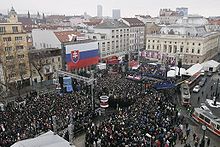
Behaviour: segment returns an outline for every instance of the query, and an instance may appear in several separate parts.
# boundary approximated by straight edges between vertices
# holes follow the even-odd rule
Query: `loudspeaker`
[[[63,77],[59,77],[59,83],[62,84],[63,84]]]
[[[63,77],[59,77],[59,83],[62,90],[63,88]]]
[[[178,62],[178,68],[182,68],[182,61],[180,59]]]
[[[128,54],[125,54],[125,61],[128,61]]]

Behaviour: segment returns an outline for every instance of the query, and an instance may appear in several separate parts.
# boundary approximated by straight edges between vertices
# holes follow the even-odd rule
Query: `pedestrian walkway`
[[[184,109],[180,109],[181,115],[183,115],[185,118],[186,122],[183,122],[183,139],[185,136],[185,139],[181,140],[183,141],[179,140],[177,142],[176,147],[200,147],[200,145],[202,141],[203,137],[203,133],[204,133],[200,125],[193,121],[192,119]],[[220,147],[220,145],[219,138],[207,130],[206,129],[205,140],[205,146],[201,146],[204,147]],[[213,139],[213,136],[217,138],[217,140]],[[188,132],[188,136],[187,138],[187,134]]]

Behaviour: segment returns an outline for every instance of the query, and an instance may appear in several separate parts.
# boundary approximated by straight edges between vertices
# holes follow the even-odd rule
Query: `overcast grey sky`
[[[1,0],[0,5],[0,13],[6,13],[8,9],[10,9],[12,5],[18,13],[26,13],[29,9],[31,13],[36,13],[37,11],[46,13],[47,14],[58,14],[73,15],[82,14],[85,12],[93,16],[96,16],[96,9],[98,4],[103,5],[103,16],[111,16],[112,8],[117,8],[121,9],[121,17],[131,17],[137,14],[149,14],[153,16],[157,16],[160,8],[169,8],[174,9],[177,7],[189,7],[189,14],[200,14],[204,16],[215,16],[220,15],[220,0]]]

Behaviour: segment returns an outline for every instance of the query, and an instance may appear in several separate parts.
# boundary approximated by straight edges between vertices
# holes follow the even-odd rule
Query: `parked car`
[[[200,87],[201,86],[197,85],[193,88],[193,92],[194,92],[198,93],[200,89]]]
[[[203,77],[199,83],[199,86],[203,87],[204,86],[207,79],[207,78],[204,77],[204,79]]]

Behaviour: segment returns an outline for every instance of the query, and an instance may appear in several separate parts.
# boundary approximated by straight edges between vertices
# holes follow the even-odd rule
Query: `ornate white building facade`
[[[188,16],[190,17],[185,17],[178,20],[176,24],[161,27],[161,34],[151,35],[147,35],[146,40],[146,53],[143,55],[150,59],[161,60],[162,62],[166,62],[175,64],[177,62],[177,58],[181,58],[184,65],[185,64],[191,64],[200,63],[213,57],[218,53],[219,43],[219,39],[220,33],[216,32],[207,32],[205,25],[209,24],[206,19],[201,16]]]
[[[218,33],[212,32],[214,33],[209,33],[202,35],[204,36],[196,37],[183,36],[175,35],[148,35],[146,41],[146,57],[150,59],[154,59],[163,61],[163,62],[167,61],[169,63],[175,63],[177,60],[177,58],[181,58],[183,62],[183,64],[190,64],[201,63],[204,61],[209,59],[218,53],[219,37],[219,33]]]

